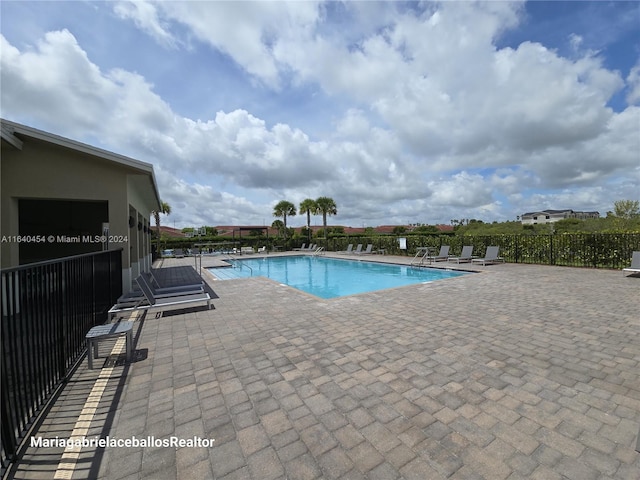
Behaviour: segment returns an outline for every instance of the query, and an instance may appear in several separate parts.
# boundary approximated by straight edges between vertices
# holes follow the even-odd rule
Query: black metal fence
[[[418,247],[449,245],[451,254],[459,254],[463,245],[474,245],[474,255],[483,256],[487,246],[496,245],[500,247],[499,253],[507,262],[520,263],[619,269],[628,266],[631,260],[632,252],[640,250],[640,233],[586,233],[580,234],[530,235],[457,236],[453,235],[416,235],[357,237],[331,237],[328,241],[329,250],[338,251],[346,249],[348,244],[363,244],[363,248],[372,243],[374,251],[384,249],[386,254],[405,255],[414,255]],[[407,250],[400,250],[398,237],[406,238]]]
[[[2,319],[1,386],[1,429],[0,452],[3,472],[14,459],[22,441],[39,414],[65,380],[69,372],[85,351],[85,335],[91,327],[105,322],[108,310],[122,293],[122,249],[81,255],[1,270]]]

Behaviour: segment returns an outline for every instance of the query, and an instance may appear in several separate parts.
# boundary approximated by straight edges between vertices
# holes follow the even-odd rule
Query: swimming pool
[[[233,278],[257,276],[264,276],[316,296],[327,299],[409,285],[434,281],[468,274],[469,272],[452,271],[430,268],[415,268],[403,265],[347,260],[310,256],[288,256],[280,257],[233,260],[243,265],[233,269]],[[213,275],[221,279],[228,278],[228,268],[208,268]]]

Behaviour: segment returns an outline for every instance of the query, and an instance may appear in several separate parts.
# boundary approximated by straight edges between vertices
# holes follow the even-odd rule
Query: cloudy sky
[[[490,222],[510,220],[527,211],[552,208],[609,211],[617,199],[640,199],[640,2],[586,2],[354,2],[102,1],[1,1],[1,117],[154,164],[161,197],[174,209],[163,223],[177,227],[238,224],[271,225],[274,205],[282,199],[298,205],[304,198],[333,197],[339,209],[329,224],[356,226],[417,223],[450,223],[451,219],[474,218]],[[288,225],[304,225],[305,217],[288,218]]]

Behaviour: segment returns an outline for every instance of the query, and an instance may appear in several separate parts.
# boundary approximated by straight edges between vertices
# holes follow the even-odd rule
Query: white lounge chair
[[[476,258],[472,259],[472,263],[482,263],[480,264],[485,265],[488,263],[504,262],[504,258],[498,256],[499,246],[489,246],[486,251],[485,258]]]
[[[458,256],[454,256],[448,257],[447,261],[454,261],[459,264],[459,263],[464,262],[470,262],[473,258],[472,254],[473,250],[473,246],[463,246],[461,254]]]
[[[447,260],[449,259],[449,252],[450,246],[446,245],[440,246],[440,250],[438,254],[431,256],[427,255],[423,257],[423,261],[426,260],[432,261]]]
[[[144,296],[139,299],[116,303],[108,312],[110,322],[116,314],[123,313],[128,313],[140,310],[146,310],[154,308],[161,308],[186,305],[196,303],[201,303],[206,301],[208,309],[211,309],[211,298],[209,294],[205,292],[199,293],[186,293],[174,295],[167,297],[156,297],[153,292],[149,284],[144,276],[140,276],[135,279]]]
[[[298,251],[305,250],[306,243],[303,243],[301,247],[297,248],[293,248],[292,250],[294,251]]]
[[[624,268],[623,267],[623,271],[624,273],[635,274],[640,273],[640,251],[634,251],[632,254],[632,259],[630,267]]]
[[[358,244],[355,250],[351,250],[353,251],[350,253],[356,254],[360,254],[362,251],[362,244]]]
[[[353,244],[349,244],[346,250],[342,251],[339,251],[335,253],[344,254],[348,254],[352,253],[353,249]]]
[[[372,244],[368,244],[366,250],[364,251],[356,252],[359,254],[370,254],[374,253],[372,251],[373,246]]]

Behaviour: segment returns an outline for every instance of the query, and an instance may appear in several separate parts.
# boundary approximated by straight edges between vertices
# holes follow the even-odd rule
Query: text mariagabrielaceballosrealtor
[[[212,447],[215,441],[214,439],[196,437],[188,438],[181,438],[173,436],[165,438],[157,438],[153,436],[149,436],[140,438],[134,436],[130,438],[96,437],[78,437],[62,438],[57,436],[53,438],[48,438],[33,436],[30,439],[30,446],[37,448],[66,448],[70,447],[81,448],[132,448],[139,447],[143,448],[152,447],[179,448],[188,447]]]

